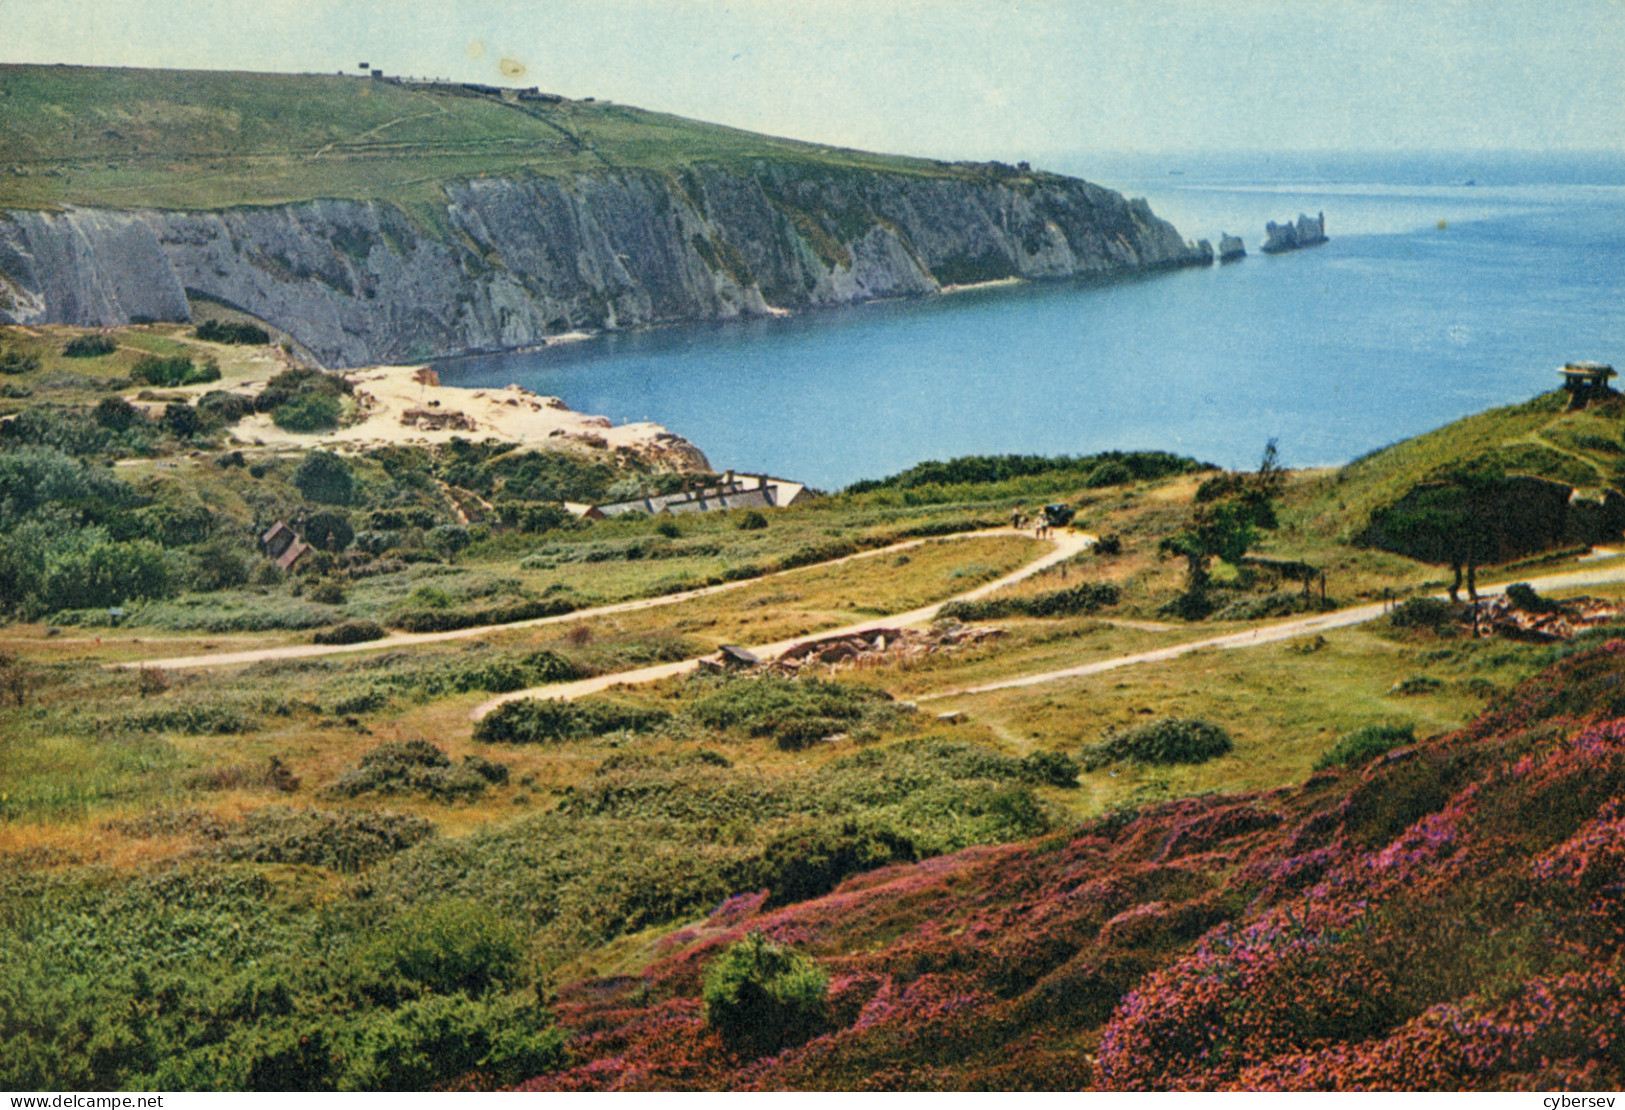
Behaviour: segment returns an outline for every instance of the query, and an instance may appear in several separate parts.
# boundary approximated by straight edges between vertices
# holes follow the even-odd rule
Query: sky
[[[1035,159],[1061,152],[1141,153],[1259,150],[1625,150],[1625,0],[623,0],[0,0],[0,61],[300,72],[354,72],[363,60],[395,73],[541,88],[573,97],[589,96],[831,145],[949,158]]]

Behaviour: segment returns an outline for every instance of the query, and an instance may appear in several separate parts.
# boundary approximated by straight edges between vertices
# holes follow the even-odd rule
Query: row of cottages
[[[811,497],[804,484],[773,478],[765,474],[737,474],[730,470],[713,486],[697,479],[690,487],[676,493],[599,505],[566,502],[564,507],[577,517],[588,519],[604,519],[634,512],[655,515],[661,513],[686,513],[740,509],[782,508],[805,501]]]

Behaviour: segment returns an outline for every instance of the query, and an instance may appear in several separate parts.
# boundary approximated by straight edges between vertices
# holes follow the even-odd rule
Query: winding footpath
[[[1096,537],[1086,534],[1064,533],[1051,538],[1052,550],[1014,572],[982,586],[937,603],[899,614],[880,617],[833,629],[815,632],[768,644],[748,646],[747,650],[763,658],[773,657],[800,643],[928,622],[949,602],[975,600],[1040,572],[1086,550],[1096,542]],[[604,690],[612,686],[641,684],[688,673],[696,669],[715,652],[707,656],[585,679],[510,692],[491,699],[477,706],[470,715],[471,720],[478,721],[498,706],[508,702],[537,697],[568,700]],[[971,536],[1011,535],[1010,529],[965,534]]]
[[[916,548],[936,539],[916,539],[819,563],[738,581],[517,622],[432,633],[399,633],[379,640],[343,645],[300,644],[231,653],[220,653],[107,664],[107,669],[192,669],[405,648],[426,644],[482,637],[494,633],[662,607],[747,587],[774,578]],[[1383,615],[1385,604],[1375,603],[1295,618],[1231,633],[1068,667],[916,696],[915,702],[935,701],[1100,674],[1121,668],[1163,662],[1199,651],[1249,648],[1369,622]],[[809,639],[834,638],[929,622],[948,602],[978,599],[1054,566],[1090,548],[1096,537],[1078,532],[1051,536],[1051,550],[1010,574],[959,595],[920,608],[766,644],[748,646],[750,652],[767,659]],[[617,686],[642,684],[690,673],[714,653],[686,660],[509,692],[476,706],[469,718],[476,722],[503,703],[538,697],[569,700]],[[1541,593],[1625,581],[1625,558],[1597,568],[1522,579]],[[1132,621],[1107,622],[1150,631],[1172,631],[1181,626]],[[948,539],[1010,536],[1010,529],[991,529],[954,536]],[[1505,586],[1483,586],[1480,596],[1496,596]],[[1620,553],[1598,549],[1595,557],[1612,559]]]
[[[151,659],[106,664],[108,670],[149,668],[183,670],[374,651],[397,650],[427,644],[478,638],[500,632],[530,628],[656,608],[741,589],[773,579],[808,571],[826,569],[855,561],[914,549],[934,541],[1028,535],[1008,529],[989,529],[949,536],[915,539],[814,564],[675,593],[582,609],[559,615],[431,633],[398,633],[379,639],[349,644],[296,644],[234,652]],[[1052,538],[1056,548],[1009,576],[949,600],[973,599],[1038,572],[1088,548],[1096,541],[1091,535],[1068,535]],[[929,619],[944,602],[911,613],[875,619],[851,630]],[[838,635],[845,629],[808,635]],[[529,696],[529,692],[521,691],[517,696]]]

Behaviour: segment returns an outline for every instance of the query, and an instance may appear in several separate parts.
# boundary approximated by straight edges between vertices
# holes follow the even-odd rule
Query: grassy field
[[[505,104],[497,98],[354,77],[0,65],[0,166],[0,207],[49,207],[69,203],[116,207],[207,208],[284,203],[322,197],[387,200],[425,218],[441,200],[441,183],[490,175],[561,175],[628,168],[673,173],[696,161],[736,167],[761,159],[831,168],[942,176],[973,172],[940,163],[817,146],[592,100]]]

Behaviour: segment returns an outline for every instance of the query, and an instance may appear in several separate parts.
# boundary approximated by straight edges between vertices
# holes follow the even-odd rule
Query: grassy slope
[[[1298,486],[1287,516],[1288,530],[1346,540],[1364,527],[1374,509],[1394,502],[1433,472],[1448,465],[1483,457],[1498,459],[1509,475],[1530,475],[1586,488],[1604,487],[1618,481],[1618,462],[1624,453],[1618,429],[1625,402],[1618,398],[1574,413],[1566,410],[1567,395],[1554,390],[1517,405],[1488,410],[1380,450],[1348,464],[1319,482]]]
[[[529,174],[556,176],[621,167],[670,172],[697,161],[737,166],[762,158],[832,167],[942,176],[967,173],[967,169],[924,160],[838,150],[607,103],[578,101],[506,105],[492,98],[458,96],[432,89],[338,76],[0,65],[0,207],[46,207],[69,203],[126,207],[207,208],[281,203],[323,197],[382,199],[419,213],[438,202],[440,183],[479,176]]]

